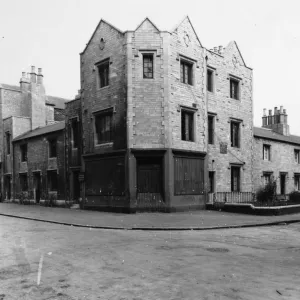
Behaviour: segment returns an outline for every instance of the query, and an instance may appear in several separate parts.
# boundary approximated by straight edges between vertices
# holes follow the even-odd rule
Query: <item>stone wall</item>
[[[247,192],[252,191],[253,169],[253,107],[252,84],[252,70],[246,66],[235,42],[231,42],[221,53],[210,51],[206,51],[207,59],[207,65],[213,72],[213,92],[207,92],[208,110],[214,117],[214,144],[208,144],[208,165],[209,171],[215,171],[215,191],[223,192],[227,192],[231,191],[231,166],[235,165],[240,166],[241,183],[240,188],[242,192]],[[231,147],[231,138],[230,127],[231,121],[236,121],[240,122],[240,147]],[[230,98],[230,78],[232,75],[239,80],[239,100]],[[221,153],[220,149],[221,145],[227,150]]]
[[[254,137],[254,179],[253,183],[255,192],[264,185],[264,181],[263,175],[265,171],[272,174],[277,183],[277,193],[280,194],[280,181],[279,177],[281,172],[287,174],[286,179],[286,194],[287,194],[295,190],[294,183],[294,174],[296,173],[300,174],[300,164],[295,161],[294,149],[300,150],[300,144],[293,144],[276,141],[271,140],[258,137]],[[270,160],[263,160],[263,145],[270,145]]]

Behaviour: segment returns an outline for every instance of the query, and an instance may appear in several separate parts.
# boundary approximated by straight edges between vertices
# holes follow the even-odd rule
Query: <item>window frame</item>
[[[143,52],[142,54],[142,58],[143,74],[143,79],[154,79],[154,53],[148,52]],[[151,60],[152,66],[152,77],[150,77],[144,76],[146,75],[144,74],[149,72],[145,72],[145,58],[148,58],[146,57],[151,57],[152,61]]]
[[[231,121],[230,119],[230,137],[231,147],[236,148],[241,148],[241,125],[242,121],[232,119]],[[238,131],[237,136],[237,146],[236,143],[236,137],[234,140],[233,133],[233,127],[234,125],[238,125],[237,127]]]
[[[270,182],[273,175],[273,172],[269,171],[271,172],[263,172],[263,176],[262,174],[263,180],[263,185],[265,186]],[[265,179],[269,178],[268,179],[268,180]]]
[[[107,58],[103,60],[95,64],[95,65],[97,72],[97,85],[98,89],[101,89],[106,87],[109,86],[110,82],[110,60],[111,59]],[[102,74],[104,74],[104,78],[102,78]],[[105,68],[106,67],[108,68]],[[106,76],[108,77],[105,77]]]
[[[47,187],[48,191],[53,192],[57,192],[58,190],[58,177],[57,170],[47,170]],[[51,180],[53,179],[52,176],[54,176],[54,175],[51,174],[55,174],[55,179],[55,181]]]
[[[93,121],[94,131],[94,145],[96,146],[113,143],[114,137],[114,120],[113,116],[114,112],[113,113],[113,108],[109,108],[107,109],[106,109],[99,111],[93,113],[93,117],[94,123]],[[105,116],[110,116],[110,125],[109,123],[110,131],[109,129],[110,135],[109,134],[110,139],[108,140],[104,140],[100,141],[99,138],[98,129],[101,124],[97,125],[97,119],[107,117]],[[103,134],[107,132],[106,130]]]
[[[180,58],[180,81],[181,83],[193,86],[194,84],[194,77],[193,79],[194,73],[194,64],[195,62],[185,58],[181,57]],[[186,68],[188,68],[187,73],[185,72]],[[187,76],[187,83],[186,80],[186,74]]]
[[[48,144],[49,158],[57,158],[57,138],[49,138],[48,140]],[[53,153],[53,149],[54,149],[56,150],[54,151],[55,153]],[[55,142],[55,146],[54,148],[54,144]],[[53,145],[53,148],[52,147]]]
[[[267,144],[263,144],[263,160],[266,161],[271,161],[271,145]],[[265,150],[268,150],[266,151],[267,153],[267,157],[265,154]]]
[[[73,118],[70,120],[71,124],[70,123],[71,127],[71,141],[72,149],[78,149],[79,143],[79,122],[77,117],[75,118]],[[74,126],[75,122],[77,127],[76,130],[77,128],[76,135],[76,139],[75,137],[74,130]],[[76,140],[76,144],[75,142]]]
[[[231,192],[241,192],[241,166],[235,165],[231,165],[230,171],[231,171],[230,177],[231,179]],[[235,190],[234,184],[235,184],[233,180],[234,174],[233,170],[238,170],[238,177],[237,186],[237,190]]]
[[[28,191],[28,174],[26,173],[19,173],[19,180],[20,190],[21,192],[25,192]]]
[[[298,149],[294,149],[294,157],[295,163],[300,164],[300,150]]]
[[[215,180],[215,173],[217,172],[213,171],[209,171],[208,178],[209,188],[209,192],[207,193],[215,193],[216,184],[214,183],[216,183]]]
[[[215,69],[212,69],[214,68],[208,66],[207,69],[207,75],[206,90],[211,93],[214,93],[215,91]],[[211,82],[210,82],[211,84],[209,85],[209,78],[211,78]],[[209,71],[211,74],[211,76],[208,75]],[[210,85],[211,86],[211,90],[210,91],[209,87]]]
[[[294,173],[294,187],[295,191],[300,191],[300,173]]]
[[[25,144],[21,144],[20,146],[21,162],[27,162],[28,158],[28,145],[26,142]]]
[[[238,78],[233,76],[229,76],[229,93],[230,99],[239,100],[240,100],[241,97],[240,96],[241,92],[240,91],[241,79]],[[237,85],[236,90],[236,94],[235,92],[233,96],[232,86],[232,83],[234,83],[234,81]]]
[[[9,155],[11,154],[11,134],[8,130],[5,134],[6,142],[6,154]]]
[[[181,130],[181,139],[182,141],[191,142],[195,142],[195,113],[196,111],[194,110],[183,107],[182,107],[180,112]],[[188,127],[188,140],[186,136],[187,130],[186,128],[187,124],[186,125],[187,120],[189,120]],[[183,115],[186,115],[191,117],[191,120],[187,119],[185,116],[183,121]],[[190,123],[191,121],[191,125]],[[184,123],[184,127],[183,125]],[[190,137],[191,135],[191,139]]]
[[[208,113],[208,117],[207,119],[208,125],[207,123],[208,133],[208,144],[213,145],[215,144],[215,122],[216,116],[214,114]],[[212,124],[212,127],[210,132],[210,130],[210,124]],[[210,123],[209,119],[212,119],[212,122]],[[211,136],[210,134],[211,132]]]

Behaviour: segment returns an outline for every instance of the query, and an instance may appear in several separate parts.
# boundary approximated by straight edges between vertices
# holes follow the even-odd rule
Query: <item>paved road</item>
[[[171,232],[108,230],[81,228],[31,221],[0,216],[0,299],[6,300],[15,299],[33,300],[56,299],[62,300],[103,299],[133,299],[137,300],[170,299],[220,299],[224,300],[239,299],[300,299],[300,224],[281,226],[202,231],[175,231]]]

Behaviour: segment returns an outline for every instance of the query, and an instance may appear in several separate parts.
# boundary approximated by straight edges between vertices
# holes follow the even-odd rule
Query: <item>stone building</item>
[[[293,191],[300,191],[300,136],[290,135],[286,110],[281,106],[279,110],[275,107],[273,113],[271,109],[267,115],[265,109],[262,118],[262,128],[255,127],[254,130],[254,183],[254,190],[258,190],[262,186],[263,186],[270,181],[271,175],[276,180],[277,190],[277,194],[288,194]]]
[[[207,107],[208,129],[208,164],[210,192],[252,192],[253,152],[253,108],[252,85],[252,69],[247,67],[236,43],[231,41],[226,48],[220,47],[216,47],[207,52]]]
[[[68,199],[76,203],[79,203],[80,193],[81,195],[80,184],[80,178],[82,154],[82,120],[81,105],[80,94],[75,99],[66,103],[65,116],[66,114],[65,123],[65,143],[66,149],[65,153],[66,157],[66,183],[67,195]]]
[[[58,127],[57,122],[64,119],[64,104],[67,100],[65,99],[46,95],[43,80],[42,69],[39,68],[37,75],[33,66],[30,73],[23,72],[19,87],[5,84],[0,84],[0,101],[1,105],[0,112],[0,120],[1,124],[0,128],[1,170],[1,191],[3,200],[12,200],[17,197],[17,191],[20,191],[20,180],[23,180],[27,176],[28,182],[27,187],[30,187],[33,174],[30,173],[44,169],[37,166],[38,160],[42,166],[48,160],[47,151],[39,151],[41,145],[45,142],[44,138],[47,134],[56,130],[62,130],[64,125],[64,121]],[[23,140],[15,139],[23,134]],[[28,155],[24,156],[24,152],[28,151]],[[30,163],[36,163],[34,168]],[[28,140],[27,151],[25,145]],[[26,156],[26,161],[23,160]]]
[[[122,32],[105,21],[101,20],[81,55],[81,90],[80,101],[70,105],[78,106],[78,113],[72,111],[68,125],[72,127],[70,119],[77,118],[75,114],[82,115],[78,119],[82,125],[82,161],[75,154],[75,149],[69,150],[68,163],[75,158],[78,165],[73,167],[81,170],[81,188],[84,207],[96,207],[134,211],[144,209],[169,211],[201,208],[205,206],[207,191],[252,191],[252,147],[253,143],[252,70],[247,67],[235,42],[231,42],[225,49],[218,48],[211,51],[203,47],[187,16],[172,32],[161,31],[147,18],[133,31]],[[68,133],[68,143],[70,145],[72,133]]]

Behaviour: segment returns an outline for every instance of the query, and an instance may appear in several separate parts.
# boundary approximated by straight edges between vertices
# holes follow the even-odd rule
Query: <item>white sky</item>
[[[0,83],[19,85],[22,70],[29,72],[31,64],[43,68],[44,80],[47,94],[73,99],[80,87],[79,72],[79,54],[84,48],[101,18],[122,30],[134,30],[146,16],[161,30],[170,30],[188,14],[203,46],[209,49],[221,45],[226,46],[232,40],[236,41],[247,65],[254,69],[254,125],[260,126],[263,108],[271,109],[282,104],[287,110],[291,133],[300,135],[299,113],[300,109],[300,67],[300,0],[274,0],[192,0],[176,1],[154,0],[43,0],[0,0]]]

